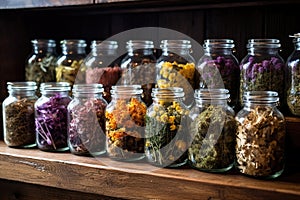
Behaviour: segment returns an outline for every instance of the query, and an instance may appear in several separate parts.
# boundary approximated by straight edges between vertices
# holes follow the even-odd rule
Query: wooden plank
[[[263,199],[267,197],[270,199],[299,199],[300,195],[300,175],[299,171],[292,174],[283,174],[282,177],[272,181],[267,181],[250,178],[231,172],[227,174],[214,174],[206,173],[187,168],[177,169],[160,169],[146,172],[140,169],[146,169],[150,166],[146,163],[138,165],[131,163],[119,163],[119,167],[110,168],[110,162],[116,162],[105,158],[97,159],[93,158],[76,156],[69,153],[53,153],[45,152],[35,149],[15,149],[7,147],[1,141],[0,146],[0,178],[15,181],[52,187],[81,192],[128,199],[166,199],[171,197],[173,199],[234,199]]]

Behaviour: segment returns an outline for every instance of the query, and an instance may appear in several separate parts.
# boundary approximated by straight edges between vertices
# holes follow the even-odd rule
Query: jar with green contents
[[[122,71],[118,61],[118,57],[117,53],[118,45],[117,41],[97,41],[95,40],[91,42],[91,51],[84,60],[82,66],[86,71],[85,79],[87,84],[93,84],[98,83],[103,85],[104,91],[103,96],[105,100],[109,103],[111,100],[111,96],[110,91],[112,86],[117,84],[117,83],[121,77]]]
[[[286,124],[284,116],[277,108],[278,102],[279,102],[278,93],[273,91],[251,91],[245,93],[243,97],[244,103],[243,109],[237,113],[236,118],[238,125],[236,139],[236,167],[239,172],[246,175],[258,178],[263,178],[268,179],[275,178],[281,175],[284,170],[285,162],[285,148],[286,128]]]
[[[58,58],[56,65],[56,81],[59,82],[68,82],[72,87],[75,82],[76,79],[76,83],[84,83],[85,81],[85,72],[84,74],[85,69],[81,68],[81,65],[83,61],[86,56],[86,44],[85,40],[63,40],[60,42],[62,50],[62,53]]]
[[[160,46],[162,50],[162,55],[158,58],[156,66],[156,83],[158,88],[179,87],[183,88],[186,98],[186,102],[185,100],[186,105],[191,105],[192,103],[194,88],[196,87],[195,82],[195,61],[191,54],[190,54],[192,46],[190,40],[162,40]]]
[[[233,166],[234,162],[235,146],[236,122],[234,118],[235,114],[232,108],[227,103],[230,96],[228,89],[200,89],[195,91],[195,97],[196,105],[191,109],[190,116],[192,120],[190,128],[190,133],[193,141],[188,150],[188,160],[190,166],[196,169],[209,172],[224,172],[230,170]]]
[[[105,115],[106,119],[107,155],[111,158],[116,160],[125,161],[134,161],[143,159],[145,157],[144,150],[145,141],[144,136],[145,120],[145,116],[147,108],[144,102],[140,99],[143,92],[140,85],[118,85],[116,86],[112,86],[112,100],[106,108]]]
[[[37,99],[36,92],[37,86],[35,82],[8,82],[7,85],[9,96],[4,100],[2,105],[3,115],[4,141],[9,147],[28,148],[36,146],[35,140],[36,140],[35,132],[34,111],[34,105]]]
[[[75,84],[72,91],[73,97],[72,101],[68,105],[68,143],[71,153],[77,155],[96,156],[104,154],[106,151],[105,143],[106,145],[105,128],[105,110],[107,103],[104,99],[102,95],[104,90],[101,84]]]
[[[26,61],[25,74],[25,80],[28,81],[32,81],[36,82],[39,87],[40,83],[47,82],[52,82],[56,81],[55,74],[55,68],[57,56],[56,49],[56,43],[54,40],[48,39],[50,40],[44,39],[36,39],[31,41],[33,49],[31,53]]]
[[[250,39],[247,45],[248,53],[242,60],[240,64],[241,73],[240,78],[240,101],[243,106],[243,96],[245,92],[252,91],[274,91],[278,92],[279,97],[280,101],[280,107],[282,107],[285,103],[284,95],[285,91],[285,78],[286,74],[285,63],[281,56],[279,54],[279,50],[281,46],[279,39]]]
[[[294,50],[288,58],[286,62],[287,68],[286,90],[287,92],[286,99],[287,97],[287,104],[290,111],[293,115],[300,116],[300,33],[297,33],[290,37],[294,37],[293,41],[294,45]]]
[[[188,109],[182,101],[184,97],[184,93],[182,88],[174,87],[169,88],[154,88],[152,92],[153,104],[148,108],[146,116],[146,138],[145,151],[147,159],[153,165],[161,167],[179,167],[186,164],[187,160],[187,150],[191,141],[188,132],[189,121],[188,118]]]
[[[125,85],[141,85],[143,90],[142,99],[146,104],[148,106],[150,106],[152,102],[151,94],[152,88],[156,87],[155,86],[155,70],[156,58],[154,54],[154,46],[153,41],[145,40],[130,40],[126,42],[127,53],[121,62],[122,76],[121,83]]]

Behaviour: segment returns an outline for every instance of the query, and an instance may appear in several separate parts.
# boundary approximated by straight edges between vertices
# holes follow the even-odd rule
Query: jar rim
[[[74,84],[73,87],[72,92],[75,93],[87,94],[88,93],[102,93],[104,91],[103,86],[102,84],[98,84],[94,83],[96,84],[91,83],[93,84],[89,84],[85,83],[87,84]]]
[[[86,45],[86,41],[82,39],[65,39],[60,41],[61,47],[68,46],[73,46],[84,47],[88,46]]]
[[[249,39],[248,41],[247,48],[279,48],[281,47],[280,40],[278,39]]]
[[[191,42],[190,40],[183,39],[181,40],[162,40],[160,46],[162,49],[169,48],[181,48],[190,49],[192,47]]]
[[[243,101],[247,102],[256,103],[278,103],[279,101],[278,92],[274,91],[246,91],[243,95]]]
[[[228,89],[224,89],[220,88],[221,89],[196,89],[194,93],[194,97],[195,99],[212,100],[228,100],[230,97],[229,91]]]
[[[117,49],[118,47],[118,42],[116,41],[109,41],[103,40],[105,41],[99,40],[93,40],[91,43],[90,47],[91,49],[95,48],[100,49]]]
[[[151,94],[152,98],[183,98],[185,94],[183,90],[183,88],[177,87],[169,87],[167,88],[153,88]]]
[[[41,93],[43,91],[70,91],[71,89],[70,83],[66,82],[43,82],[45,83],[41,83],[40,88]]]
[[[143,93],[143,92],[141,85],[116,85],[112,86],[111,92],[112,96],[119,94],[124,95],[138,95]]]
[[[7,87],[8,91],[15,90],[20,91],[24,90],[26,91],[31,90],[35,90],[37,89],[37,85],[36,82],[32,81],[29,81],[25,82],[7,82]]]
[[[203,48],[208,48],[212,47],[217,48],[233,48],[235,47],[234,40],[230,39],[208,39],[204,40]]]
[[[130,40],[126,42],[126,48],[129,49],[150,49],[154,48],[154,44],[153,41],[149,40]]]
[[[32,42],[31,43],[34,45],[38,45],[36,44],[42,45],[46,45],[50,47],[56,47],[56,41],[52,39],[34,39],[30,41]]]

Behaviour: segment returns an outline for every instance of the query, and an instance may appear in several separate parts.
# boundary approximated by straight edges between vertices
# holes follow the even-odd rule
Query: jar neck
[[[191,50],[192,46],[190,41],[188,40],[162,40],[160,46],[162,50],[162,54],[166,56],[171,54],[186,55],[190,55]]]
[[[61,44],[62,52],[64,55],[71,54],[86,54],[86,44],[85,40],[64,40],[60,42],[62,43]]]
[[[152,91],[151,95],[154,103],[171,102],[178,101],[176,102],[181,102],[184,98],[184,93],[183,88],[175,87],[171,87],[169,88],[153,88]]]
[[[75,98],[102,98],[102,94],[104,90],[102,84],[75,84],[72,91]]]
[[[36,93],[37,86],[35,82],[27,81],[29,82],[8,82],[7,85],[8,92],[10,96],[30,97],[35,97]]]
[[[139,55],[149,55],[153,54],[153,50],[154,46],[153,41],[145,40],[131,40],[126,43],[126,45],[127,51],[130,56]]]
[[[194,95],[195,101],[197,106],[208,105],[219,105],[226,106],[228,101],[230,97],[229,90],[225,89],[197,89],[196,91],[195,89]]]
[[[234,43],[234,41],[230,39],[206,39],[208,40],[204,40],[204,44],[203,47],[206,54],[210,54],[215,55],[213,54],[220,55],[228,55],[232,54],[235,46]]]
[[[95,40],[91,42],[91,47],[90,45],[91,51],[93,56],[110,55],[116,55],[117,53],[117,51],[118,45],[116,41],[99,41]]]
[[[249,41],[248,39],[247,50],[248,48],[248,53],[253,55],[254,54],[267,54],[274,55],[278,54],[279,49],[281,46],[280,41],[277,39],[250,39]]]
[[[134,98],[141,99],[141,96],[143,92],[140,85],[119,85],[117,86],[112,86],[111,95],[113,100],[114,99],[129,99]]]
[[[69,83],[67,82],[45,82],[47,83],[42,83],[40,86],[40,91],[42,95],[43,96],[50,97],[56,95],[58,95],[62,97],[66,97],[70,95],[69,94],[71,88]]]
[[[56,44],[54,40],[33,40],[31,41],[33,48],[33,52],[36,54],[41,54],[50,53],[55,54],[56,52]]]
[[[279,101],[278,93],[274,91],[247,91],[243,96],[243,101],[246,108],[250,108],[258,106],[272,107],[276,107],[278,105]]]

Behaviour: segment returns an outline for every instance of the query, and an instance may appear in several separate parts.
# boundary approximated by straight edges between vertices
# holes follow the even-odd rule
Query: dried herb
[[[5,142],[8,146],[15,147],[32,147],[36,145],[35,142],[36,137],[35,136],[34,112],[34,104],[36,100],[24,98],[22,98],[5,106],[4,110],[5,114],[4,113],[5,119],[5,133],[4,138]]]
[[[105,109],[107,104],[104,100],[100,99],[92,98],[87,98],[82,100],[72,108],[68,107],[69,111],[69,115],[68,136],[68,142],[71,152],[75,154],[84,155],[97,155],[105,153],[105,145],[106,141],[105,132]]]
[[[56,81],[59,82],[67,82],[71,84],[72,86],[75,82],[75,78],[77,83],[84,83],[85,77],[83,77],[83,73],[81,72],[79,72],[79,70],[83,61],[83,59],[79,59],[81,60],[73,60],[71,64],[69,65],[61,64],[56,67]],[[85,69],[80,69],[83,70]]]
[[[287,89],[288,87],[287,94],[287,102],[289,109],[290,110],[292,114],[299,116],[300,116],[300,64],[297,62],[288,62],[289,70],[289,76],[287,84]]]
[[[271,107],[257,106],[255,108],[251,109],[247,112],[239,113],[236,117],[238,124],[237,134],[236,143],[237,141],[236,150],[236,160],[237,168],[241,173],[257,177],[267,177],[275,174],[283,170],[284,166],[284,157],[285,135],[285,121],[283,117],[276,114]]]
[[[180,166],[185,164],[187,160],[187,150],[190,140],[189,136],[187,132],[188,122],[188,111],[183,108],[178,102],[174,101],[159,101],[159,103],[153,105],[153,110],[147,113],[146,120],[146,144],[145,149],[147,158],[149,162],[155,165],[166,167],[175,167]]]
[[[28,63],[25,69],[26,69],[26,73],[25,76],[26,80],[30,81],[34,81],[38,83],[39,84],[45,82],[52,82],[56,80],[55,77],[55,63],[56,59],[52,54],[48,53],[43,57],[39,59],[35,59],[34,61]]]
[[[238,99],[238,95],[239,89],[238,91],[237,83],[239,83],[240,70],[238,65],[236,61],[231,58],[226,58],[223,56],[219,56],[215,58],[217,59],[204,59],[202,64],[200,64],[199,69],[201,71],[200,82],[200,88],[222,88],[224,87],[229,90],[231,99],[232,101],[228,104],[232,107],[236,107]]]
[[[189,164],[194,168],[206,171],[217,172],[227,171],[232,167],[234,162],[235,146],[236,122],[234,118],[234,114],[228,111],[224,105],[213,105],[213,104],[204,107],[193,121],[191,124],[191,134],[193,137],[193,141],[189,149]]]
[[[130,98],[130,100],[122,99],[117,99],[112,109],[106,109],[105,118],[106,116],[106,127],[107,145],[107,149],[108,155],[112,158],[122,160],[128,160],[140,159],[142,154],[144,153],[144,148],[145,142],[143,137],[144,135],[145,117],[147,106],[136,98]]]
[[[67,138],[67,107],[71,99],[68,97],[62,96],[58,93],[48,99],[47,101],[40,105],[37,105],[35,109],[35,116],[36,134],[38,147],[42,150],[53,151],[65,150],[68,149]]]
[[[110,91],[112,86],[117,84],[117,83],[121,77],[121,73],[122,73],[121,69],[119,66],[115,65],[114,67],[96,68],[88,68],[86,71],[86,83],[90,84],[93,83],[99,83],[103,85],[104,91],[103,96],[105,100],[109,103],[111,100],[111,96]]]
[[[285,80],[284,78],[285,74],[285,70],[284,68],[285,64],[280,59],[275,57],[271,57],[270,60],[264,60],[260,62],[255,62],[254,57],[250,56],[247,62],[241,65],[240,94],[240,99],[241,103],[243,94],[247,91],[277,91],[280,98],[280,102],[283,102],[284,90],[283,84]]]

